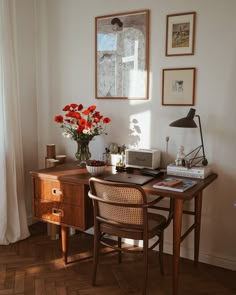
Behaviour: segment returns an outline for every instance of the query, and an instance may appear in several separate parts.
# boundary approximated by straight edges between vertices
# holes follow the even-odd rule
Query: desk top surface
[[[56,166],[56,167],[49,168],[38,170],[31,171],[30,173],[32,177],[36,177],[44,179],[59,180],[70,183],[77,184],[83,184],[88,185],[91,174],[84,168],[79,167],[77,162],[71,162],[73,163],[68,163]],[[156,178],[144,185],[142,187],[147,194],[151,194],[161,196],[175,198],[179,198],[187,200],[191,199],[204,189],[210,184],[217,178],[217,174],[213,173],[204,179],[196,179],[198,183],[193,187],[184,192],[178,192],[154,188],[153,189],[153,184],[162,179],[160,178]],[[108,175],[117,173],[114,166],[107,166],[104,173],[98,177],[103,178]],[[134,173],[139,173],[138,170]],[[184,178],[183,176],[179,178]]]

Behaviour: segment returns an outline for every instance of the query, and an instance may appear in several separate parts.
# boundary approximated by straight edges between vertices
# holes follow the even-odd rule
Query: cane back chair
[[[159,257],[161,274],[163,271],[163,236],[164,230],[170,222],[170,215],[168,219],[163,215],[148,212],[148,207],[154,204],[150,203],[147,203],[147,198],[143,189],[139,186],[133,184],[129,184],[106,181],[93,177],[90,180],[90,186],[89,197],[93,200],[94,216],[94,257],[93,268],[92,285],[95,285],[98,262],[99,250],[99,243],[112,248],[118,251],[118,261],[121,262],[121,252],[131,252],[135,253],[139,252],[143,253],[144,263],[144,272],[143,289],[142,294],[145,295],[147,286],[148,260],[148,250],[152,249],[159,243]],[[122,238],[124,238],[143,241],[143,247],[136,250],[129,250],[125,248],[122,248]],[[115,246],[109,243],[104,237],[105,233],[118,238],[118,245]],[[156,236],[158,237],[157,241],[153,243],[149,248],[148,240]]]

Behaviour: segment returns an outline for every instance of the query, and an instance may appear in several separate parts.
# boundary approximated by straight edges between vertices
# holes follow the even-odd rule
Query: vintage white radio
[[[146,168],[155,169],[160,167],[160,156],[161,154],[159,150],[155,149],[126,149],[125,154],[125,161],[126,167],[142,168]]]

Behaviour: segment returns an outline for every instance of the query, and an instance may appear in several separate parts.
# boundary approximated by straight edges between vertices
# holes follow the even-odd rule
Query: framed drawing
[[[194,105],[195,99],[195,84],[196,68],[174,68],[170,69],[163,69],[162,78],[162,105],[171,106],[189,106]]]
[[[195,36],[195,26],[196,12],[188,12],[186,13],[167,15],[166,22],[166,56],[191,55],[194,55]]]
[[[101,99],[148,99],[149,91],[149,26],[150,10],[142,10],[133,12],[116,14],[101,16],[95,18],[95,97]]]

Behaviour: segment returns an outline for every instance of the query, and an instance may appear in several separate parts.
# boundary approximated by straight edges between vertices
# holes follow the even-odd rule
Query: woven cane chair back
[[[122,184],[122,185],[106,182],[98,183],[100,182],[92,182],[93,192],[101,201],[97,200],[98,211],[98,215],[102,218],[112,220],[112,221],[125,224],[142,225],[144,221],[144,216],[143,212],[145,209],[141,208],[144,203],[145,199],[144,193],[140,189],[133,185],[128,185]],[[135,208],[138,204],[140,205],[139,208]]]

